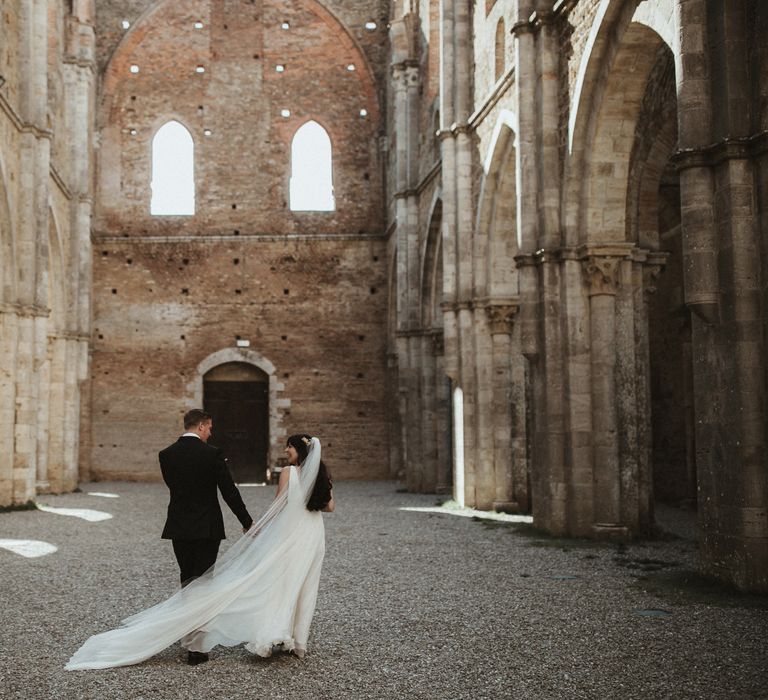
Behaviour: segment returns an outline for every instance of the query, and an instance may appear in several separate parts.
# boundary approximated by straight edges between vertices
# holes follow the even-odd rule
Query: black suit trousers
[[[216,560],[221,539],[198,539],[192,540],[172,539],[173,548],[180,570],[181,587],[188,585],[191,581],[200,576],[212,566]]]

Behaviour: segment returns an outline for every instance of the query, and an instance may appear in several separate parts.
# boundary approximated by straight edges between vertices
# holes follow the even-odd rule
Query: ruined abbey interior
[[[768,309],[768,5],[758,0],[134,0],[0,0],[0,441],[0,505],[19,504],[93,480],[157,480],[157,452],[177,436],[183,412],[198,405],[210,409],[238,480],[262,480],[280,458],[286,434],[302,430],[321,435],[335,478],[399,479],[412,491],[443,494],[465,506],[532,513],[535,526],[558,535],[625,539],[652,535],[657,500],[697,510],[702,570],[745,590],[768,591],[768,431],[766,322]]]

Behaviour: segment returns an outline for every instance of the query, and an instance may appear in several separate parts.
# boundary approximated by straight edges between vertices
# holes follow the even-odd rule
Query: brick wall
[[[379,2],[329,2],[333,14],[316,2],[193,1],[158,4],[142,16],[149,3],[99,3],[99,56],[104,69],[99,105],[100,149],[94,261],[94,325],[92,431],[92,471],[97,478],[158,478],[156,452],[178,434],[181,414],[194,400],[193,384],[199,363],[221,349],[234,347],[238,336],[274,365],[280,392],[280,428],[286,432],[307,431],[323,438],[328,464],[338,478],[373,478],[387,476],[385,400],[386,265],[382,224],[381,166],[378,153],[380,75],[386,29]],[[196,214],[189,217],[150,217],[151,138],[158,127],[171,118],[186,125],[195,143]],[[297,128],[311,118],[326,127],[333,145],[335,212],[291,212],[288,205],[291,141]],[[143,18],[125,33],[119,25],[121,16]],[[368,18],[377,21],[376,31],[364,29]]]

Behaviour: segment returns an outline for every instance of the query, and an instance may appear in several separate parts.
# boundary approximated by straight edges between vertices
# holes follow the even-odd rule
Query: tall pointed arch
[[[152,141],[152,179],[151,186],[152,194],[150,211],[151,215],[193,215],[195,211],[194,148],[194,141],[189,131],[179,121],[171,120],[158,129]]]
[[[297,130],[292,141],[291,152],[290,205],[291,211],[335,211],[335,200],[333,190],[333,160],[331,140],[326,130],[316,121],[312,120],[307,122]]]

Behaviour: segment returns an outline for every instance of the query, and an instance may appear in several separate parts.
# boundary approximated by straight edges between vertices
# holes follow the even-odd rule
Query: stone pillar
[[[645,251],[643,256],[635,255],[640,264],[640,269],[635,272],[640,276],[635,286],[637,299],[636,308],[636,326],[639,330],[637,341],[637,379],[636,383],[638,414],[637,423],[637,439],[639,455],[638,466],[638,484],[639,494],[637,512],[637,527],[640,532],[649,532],[654,522],[653,508],[654,500],[652,451],[653,445],[651,422],[652,417],[650,376],[651,372],[649,326],[649,315],[651,300],[657,289],[657,280],[665,266],[670,253]]]
[[[489,302],[485,309],[487,315],[492,348],[491,367],[492,384],[490,405],[492,418],[492,439],[494,482],[493,509],[508,512],[523,512],[527,510],[527,473],[524,449],[521,460],[520,448],[525,439],[524,404],[524,386],[514,386],[512,334],[518,303],[507,300],[494,300]],[[519,371],[515,378],[520,379]],[[521,414],[524,420],[520,424]]]
[[[421,442],[422,446],[423,480],[422,487],[425,492],[435,492],[438,484],[438,436],[436,374],[433,331],[423,333],[420,339],[420,363],[422,394],[421,414],[422,430]]]
[[[459,382],[459,352],[458,321],[455,305],[457,294],[458,269],[456,232],[457,228],[457,163],[455,135],[452,130],[455,119],[455,84],[456,62],[454,18],[455,20],[455,0],[440,0],[440,127],[439,138],[441,146],[442,172],[442,219],[443,299],[441,303],[443,314],[443,368],[451,382],[450,399],[451,412],[450,421],[453,444],[450,449],[452,478],[446,483],[453,483],[454,499],[462,503],[464,499],[463,486],[461,494],[457,490],[457,483],[463,484],[463,452],[458,454],[459,440],[456,433],[456,406],[453,396]]]
[[[397,242],[397,336],[399,389],[404,410],[403,421],[407,483],[410,491],[423,491],[430,480],[426,473],[423,455],[424,413],[423,398],[424,388],[420,369],[423,361],[420,323],[419,246],[419,203],[416,187],[418,175],[418,133],[419,70],[416,61],[407,59],[392,66],[396,144],[395,173],[396,238]]]
[[[403,445],[404,433],[402,425],[402,419],[403,415],[400,411],[399,398],[398,358],[396,352],[387,352],[387,390],[386,395],[388,420],[389,464],[390,465],[389,476],[393,479],[403,479],[405,475],[404,469],[405,463],[403,457]],[[394,339],[391,343],[394,347]]]
[[[435,489],[437,494],[450,494],[452,490],[452,475],[453,471],[452,450],[451,399],[451,381],[445,372],[444,361],[444,351],[442,330],[438,330],[431,335],[433,345],[432,350],[434,358],[435,373],[433,379],[436,392],[436,447],[437,481]]]
[[[37,374],[39,398],[38,397],[37,423],[36,484],[35,482],[36,493],[43,493],[48,491],[50,487],[48,471],[50,430],[49,429],[51,396],[52,354],[52,339],[46,339],[46,356],[38,367]]]
[[[17,263],[20,269],[18,292],[21,305],[18,324],[16,382],[16,410],[14,424],[14,502],[22,503],[35,497],[36,483],[39,396],[40,388],[38,371],[44,361],[47,343],[47,324],[45,307],[47,299],[48,186],[50,163],[50,134],[46,129],[47,109],[47,1],[33,0],[20,5],[19,19],[20,49],[20,68],[19,110],[24,123],[21,136],[20,194],[18,210],[18,230]]]
[[[562,245],[560,219],[560,146],[559,142],[560,110],[560,31],[551,8],[553,4],[552,0],[544,0],[537,11],[538,39],[538,80],[541,97],[540,118],[540,166],[542,175],[540,183],[542,239],[544,248],[554,248]],[[528,100],[534,95],[529,93]]]
[[[616,255],[592,253],[585,258],[584,269],[588,288],[590,319],[592,392],[593,454],[593,510],[594,516],[593,529],[597,535],[627,534],[621,522],[621,487],[620,482],[618,428],[616,409],[616,317],[615,300],[618,284],[620,258]]]
[[[67,339],[54,334],[49,340],[50,366],[51,380],[47,397],[48,411],[47,431],[48,435],[48,489],[55,493],[62,492],[62,477],[67,464],[65,450],[65,445],[68,438],[67,433],[67,407],[65,398],[67,382]]]
[[[0,444],[7,445],[6,449],[0,450],[0,505],[11,505],[14,500],[14,450],[15,394],[15,370],[17,366],[16,354],[18,345],[17,332],[17,315],[14,308],[9,304],[4,304],[0,309],[0,357],[4,358],[0,366]]]
[[[473,313],[474,326],[472,330],[474,337],[472,362],[475,378],[474,406],[476,418],[473,427],[475,432],[476,448],[474,458],[475,469],[474,478],[475,485],[474,506],[486,510],[493,509],[493,505],[496,500],[497,480],[499,476],[497,472],[499,465],[496,461],[495,439],[494,390],[498,380],[494,363],[494,345],[490,325],[491,320],[482,305],[477,305]]]
[[[755,123],[750,116],[760,102],[749,70],[761,40],[747,24],[749,4],[742,0],[721,4],[695,0],[678,0],[676,7],[682,47],[678,64],[679,147],[674,160],[680,172],[684,267],[685,300],[692,310],[692,338],[701,559],[704,571],[748,590],[768,591],[768,511],[766,429],[765,307],[761,282],[764,272],[760,252],[765,233],[760,231],[756,178],[762,133],[753,133]],[[756,18],[765,10],[753,4]]]

